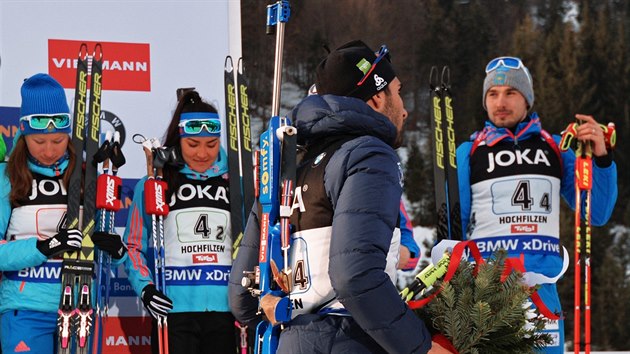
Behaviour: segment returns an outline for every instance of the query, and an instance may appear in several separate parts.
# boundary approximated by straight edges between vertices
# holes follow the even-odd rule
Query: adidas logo
[[[388,84],[387,83],[383,78],[382,78],[376,74],[374,74],[374,79],[377,90],[379,91]]]
[[[50,242],[49,243],[49,248],[52,249],[61,245],[61,244],[56,238],[52,238]]]
[[[14,352],[30,352],[31,350],[31,348],[27,346],[25,342],[24,341],[20,341],[16,347],[14,348]]]

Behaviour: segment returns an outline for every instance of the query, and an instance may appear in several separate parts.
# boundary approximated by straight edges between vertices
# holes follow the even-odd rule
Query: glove
[[[158,290],[154,284],[149,284],[142,289],[141,298],[146,308],[149,312],[153,318],[158,319],[158,317],[166,317],[169,311],[173,309],[173,304],[171,300],[165,294]]]
[[[81,246],[83,235],[78,229],[62,229],[54,236],[45,240],[40,240],[36,242],[36,246],[40,252],[48,258],[49,258],[64,252],[72,252],[81,250]]]
[[[120,259],[124,256],[127,251],[127,247],[119,235],[115,234],[111,234],[106,232],[102,232],[98,231],[92,235],[92,241],[99,249],[108,253],[115,259]]]

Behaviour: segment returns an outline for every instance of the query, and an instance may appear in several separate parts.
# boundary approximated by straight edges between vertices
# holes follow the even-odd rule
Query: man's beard
[[[396,149],[400,148],[403,144],[404,140],[403,128],[401,128],[399,132],[397,125],[391,120],[397,115],[397,113],[391,101],[391,97],[387,97],[383,110],[383,114],[390,120],[395,127],[396,131],[396,137],[392,145],[393,148]],[[404,128],[404,122],[403,125]]]

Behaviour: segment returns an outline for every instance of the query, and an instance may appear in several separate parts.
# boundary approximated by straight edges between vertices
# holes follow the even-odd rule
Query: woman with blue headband
[[[124,238],[128,246],[128,257],[125,262],[130,282],[154,320],[152,339],[153,352],[157,352],[157,320],[160,316],[167,317],[169,353],[234,353],[236,346],[234,334],[234,319],[228,306],[227,285],[232,262],[232,243],[230,233],[230,210],[227,173],[227,156],[220,144],[221,123],[215,108],[202,100],[196,91],[192,90],[182,94],[165,135],[164,147],[171,152],[169,161],[164,167],[163,177],[168,186],[166,195],[170,211],[164,219],[165,291],[156,288],[152,265],[154,261],[153,252],[150,253],[152,220],[144,204],[144,187],[146,178],[140,180],[135,189]]]

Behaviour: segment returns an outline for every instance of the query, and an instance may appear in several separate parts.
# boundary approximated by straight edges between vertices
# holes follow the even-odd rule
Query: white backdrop
[[[128,163],[118,171],[129,192],[136,180],[146,173],[145,160],[141,147],[132,142],[132,137],[136,132],[148,137],[162,137],[167,127],[176,104],[176,89],[182,87],[195,87],[203,98],[215,105],[224,118],[224,62],[227,54],[237,59],[241,55],[240,0],[151,1],[129,0],[125,1],[87,0],[54,1],[50,0],[0,0],[0,134],[10,146],[17,127],[18,110],[21,101],[20,88],[23,80],[39,72],[49,73],[63,83],[71,110],[73,102],[75,69],[73,60],[77,58],[80,42],[102,42],[104,60],[102,104],[102,131],[115,128],[124,133],[125,142],[122,148]],[[148,322],[141,317],[141,303],[129,288],[123,273],[112,281],[113,294],[111,316],[105,328],[103,353],[148,353]],[[120,233],[126,221],[126,210],[118,214],[116,223]],[[124,205],[129,205],[130,195],[125,195]]]
[[[220,112],[224,112],[223,71],[225,56],[230,54],[237,59],[240,55],[240,2],[235,0],[157,1],[101,1],[93,0],[71,1],[34,0],[24,1],[0,0],[0,106],[20,107],[20,86],[24,79],[38,72],[49,72],[49,63],[53,62],[49,56],[48,39],[100,42],[114,42],[149,45],[150,76],[151,92],[107,90],[108,71],[104,71],[104,81],[105,88],[102,99],[102,108],[116,115],[123,122],[128,140],[123,148],[129,164],[121,170],[121,176],[138,178],[144,175],[144,157],[141,149],[131,143],[130,138],[135,133],[162,137],[176,103],[175,90],[180,87],[196,87],[204,99],[217,104]],[[70,104],[73,97],[74,89],[68,89],[67,94]],[[77,58],[78,48],[69,58]],[[104,55],[106,62],[108,54],[105,50]]]

